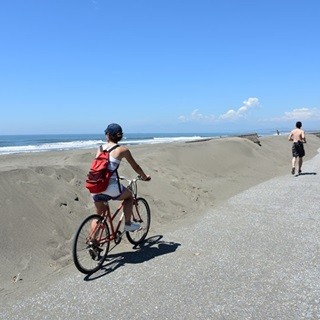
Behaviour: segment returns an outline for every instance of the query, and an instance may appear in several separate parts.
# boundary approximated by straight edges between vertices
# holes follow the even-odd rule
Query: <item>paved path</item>
[[[210,212],[198,224],[159,236],[151,237],[147,244],[138,253],[132,250],[119,254],[114,254],[113,261],[106,264],[104,269],[89,278],[85,278],[75,270],[72,276],[67,276],[28,300],[19,301],[13,306],[6,305],[0,306],[0,319],[177,319],[320,319],[320,259],[319,255],[320,233],[320,154],[303,165],[305,174],[298,176],[288,175],[273,179],[250,189],[232,198],[220,207]]]

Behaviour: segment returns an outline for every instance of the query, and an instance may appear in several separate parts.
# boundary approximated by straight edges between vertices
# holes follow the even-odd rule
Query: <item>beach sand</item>
[[[69,272],[79,272],[72,266],[71,250],[73,235],[84,217],[94,212],[94,208],[88,192],[84,187],[85,177],[96,150],[54,152],[0,156],[0,219],[1,224],[0,235],[1,254],[0,259],[0,298],[4,301],[14,301],[18,297],[36,292],[37,288],[52,282],[61,271],[69,268]],[[152,224],[150,235],[192,224],[209,210],[236,194],[275,176],[290,174],[291,166],[291,145],[286,136],[260,137],[261,145],[244,138],[222,138],[192,143],[179,143],[131,146],[130,148],[137,161],[152,178],[151,182],[141,182],[138,187],[140,195],[148,200],[152,213]],[[320,139],[314,135],[307,135],[308,142],[305,146],[306,154],[305,160],[312,158],[320,147]],[[130,178],[136,175],[124,160],[118,172]]]

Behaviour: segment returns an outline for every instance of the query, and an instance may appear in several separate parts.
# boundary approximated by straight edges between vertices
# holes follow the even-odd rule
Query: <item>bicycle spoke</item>
[[[102,265],[107,255],[109,248],[109,229],[107,225],[103,222],[101,216],[97,215],[93,215],[86,218],[80,226],[77,232],[74,240],[73,249],[73,259],[76,266],[80,272],[87,274],[97,271]]]
[[[130,243],[135,244],[135,245],[141,243],[146,237],[150,227],[150,222],[151,218],[149,205],[148,205],[147,201],[143,198],[137,198],[134,205],[133,210],[133,221],[136,222],[140,223],[141,227],[141,228],[136,231],[132,232],[127,232],[126,234],[128,239]]]

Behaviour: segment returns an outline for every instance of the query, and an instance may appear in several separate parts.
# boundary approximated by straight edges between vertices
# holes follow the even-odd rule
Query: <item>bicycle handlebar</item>
[[[132,179],[131,180],[127,178],[124,176],[119,176],[120,181],[121,180],[125,180],[130,184],[131,182],[135,182],[139,180],[143,180],[141,176],[139,174],[138,176]]]

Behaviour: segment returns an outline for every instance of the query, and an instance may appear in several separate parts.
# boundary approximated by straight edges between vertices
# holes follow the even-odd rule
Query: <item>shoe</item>
[[[295,167],[293,167],[291,171],[291,174],[294,175],[295,173]]]
[[[124,231],[127,232],[132,232],[137,230],[141,228],[141,225],[138,223],[132,223],[129,225],[125,224]]]
[[[302,172],[300,169],[298,172],[299,176]]]

